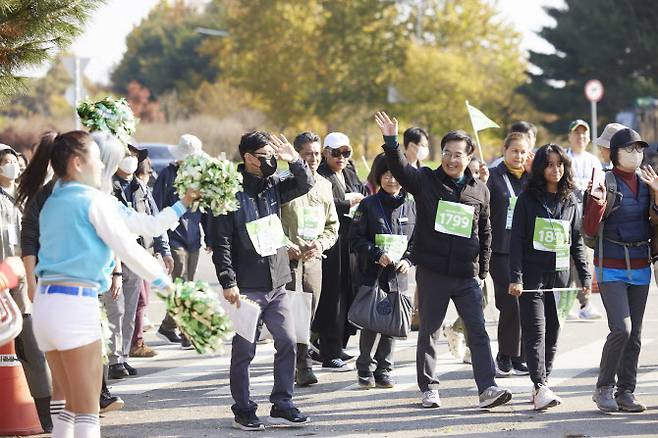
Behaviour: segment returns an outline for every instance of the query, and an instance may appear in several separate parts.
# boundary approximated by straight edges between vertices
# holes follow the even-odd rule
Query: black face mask
[[[268,158],[264,157],[258,157],[260,162],[260,169],[264,179],[272,175],[276,172],[277,168],[277,161],[275,157]]]

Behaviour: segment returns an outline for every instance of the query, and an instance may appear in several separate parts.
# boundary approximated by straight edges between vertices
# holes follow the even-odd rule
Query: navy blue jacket
[[[182,248],[189,252],[194,252],[199,250],[201,246],[201,225],[202,215],[199,211],[195,212],[188,210],[179,220],[179,225],[174,231],[168,230],[169,243],[172,248]],[[158,177],[155,182],[153,190],[153,197],[159,210],[173,205],[180,200],[173,185],[176,178],[179,165],[175,163],[171,163],[159,173]]]

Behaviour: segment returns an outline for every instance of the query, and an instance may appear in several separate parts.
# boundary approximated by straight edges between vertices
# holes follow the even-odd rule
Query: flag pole
[[[485,162],[481,146],[479,139],[478,132],[475,128],[472,117],[471,118],[471,113],[469,110],[469,104],[467,99],[465,103],[471,124],[473,129],[476,142],[478,148],[478,152],[481,160]]]

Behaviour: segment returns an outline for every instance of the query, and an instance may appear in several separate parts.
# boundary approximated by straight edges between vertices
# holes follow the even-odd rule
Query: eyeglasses
[[[644,148],[644,146],[640,144],[636,143],[624,147],[624,150],[628,153],[639,152],[643,152]]]
[[[332,157],[337,158],[341,156],[346,159],[351,157],[352,151],[350,150],[332,149],[331,152]]]
[[[449,159],[447,160],[454,159],[459,160],[463,159],[466,155],[466,154],[459,152],[458,152],[454,154],[448,151],[443,150],[445,151],[442,151],[441,155],[443,159]]]

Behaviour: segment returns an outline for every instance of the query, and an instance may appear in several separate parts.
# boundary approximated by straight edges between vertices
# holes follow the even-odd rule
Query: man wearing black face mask
[[[262,321],[273,336],[276,350],[274,361],[274,385],[271,395],[270,423],[289,425],[300,425],[308,423],[309,419],[296,408],[292,402],[296,355],[296,342],[290,304],[284,287],[291,279],[286,243],[280,219],[281,205],[307,193],[314,183],[310,169],[284,136],[276,137],[260,130],[242,135],[239,150],[244,162],[237,167],[243,175],[243,191],[236,195],[240,205],[237,211],[211,218],[208,226],[209,240],[213,250],[213,260],[219,282],[224,290],[224,297],[232,304],[239,306],[241,294],[260,305]],[[249,366],[255,354],[256,344],[236,334],[232,343],[230,378],[231,392],[235,402],[232,408],[235,416],[234,427],[245,430],[261,430],[265,427],[256,415],[257,404],[251,400],[249,390]],[[289,163],[290,175],[274,175],[277,167],[277,157]]]

